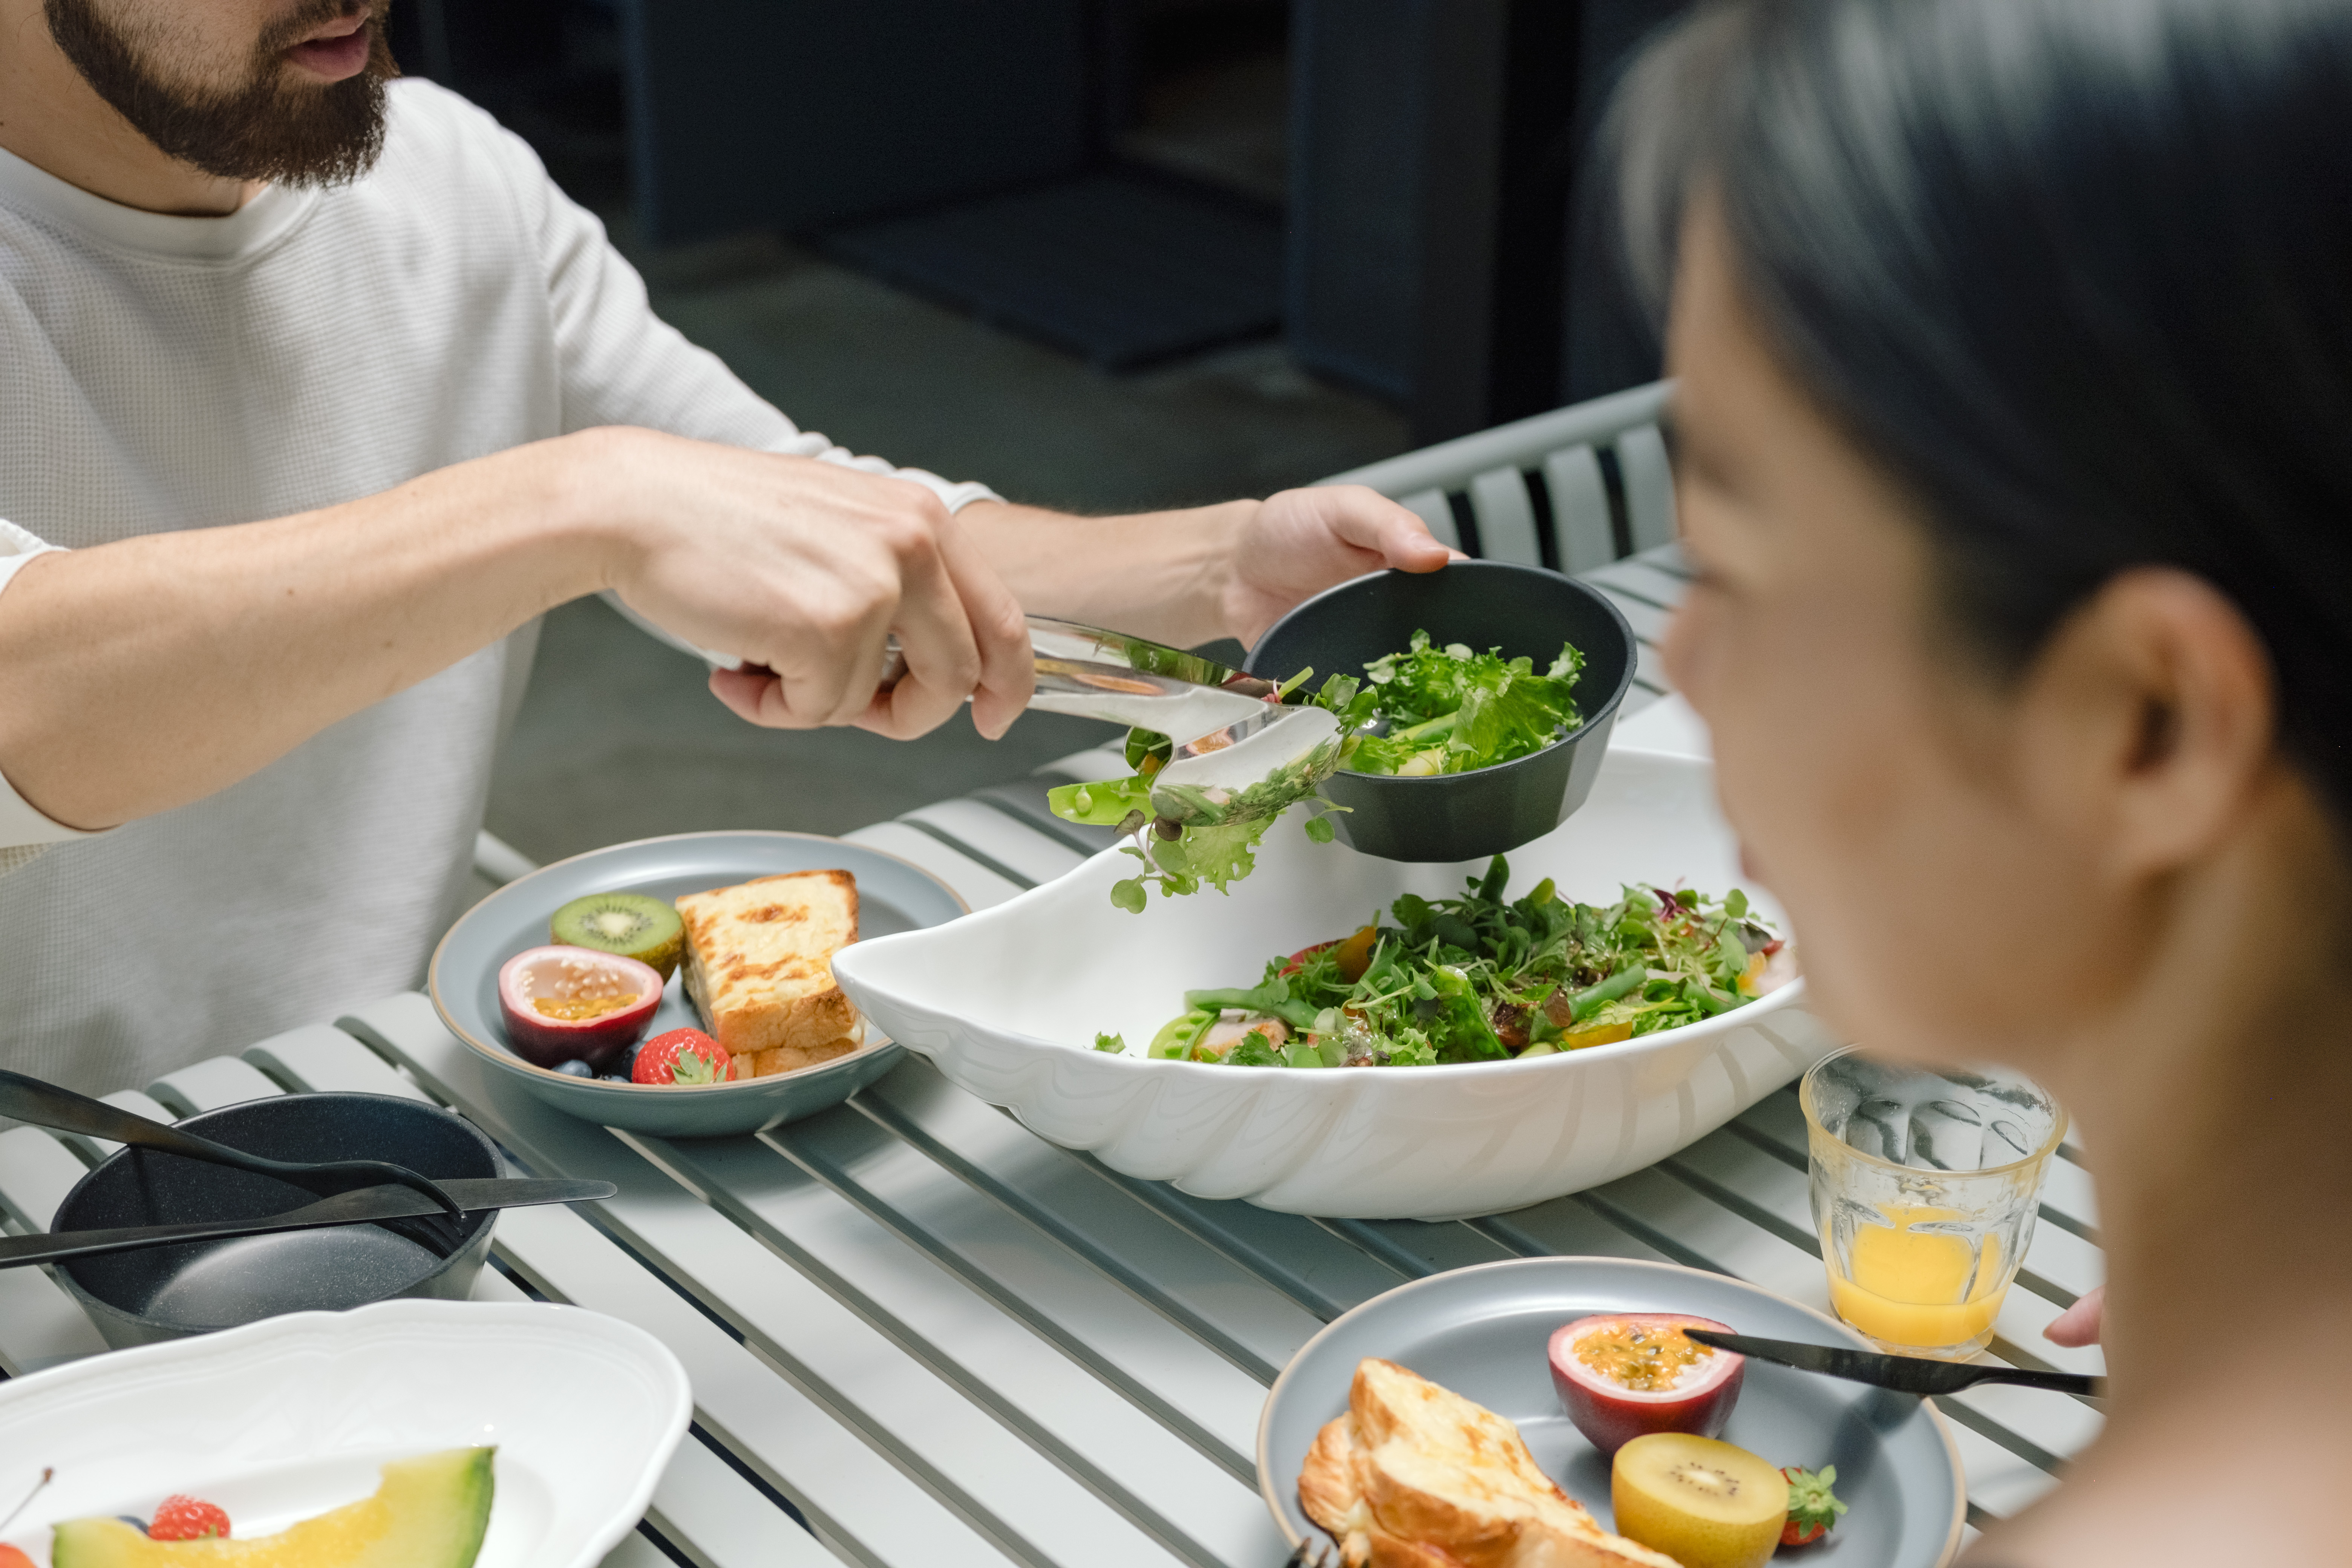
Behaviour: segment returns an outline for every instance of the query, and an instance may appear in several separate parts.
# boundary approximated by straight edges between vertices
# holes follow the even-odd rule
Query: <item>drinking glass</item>
[[[2068,1128],[2064,1110],[2031,1080],[2000,1069],[1923,1069],[1876,1061],[1850,1048],[1822,1059],[1804,1075],[1800,1096],[1808,1122],[1811,1202],[1835,1310],[1844,1321],[1889,1352],[1965,1360],[1989,1344],[1999,1309],[2032,1237],[2047,1164]]]

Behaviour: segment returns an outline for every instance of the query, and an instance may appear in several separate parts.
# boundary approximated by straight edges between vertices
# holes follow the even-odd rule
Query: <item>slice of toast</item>
[[[1307,1514],[1339,1541],[1347,1568],[1677,1568],[1674,1559],[1609,1531],[1540,1470],[1511,1422],[1392,1363],[1367,1357],[1351,1379],[1349,1411],[1321,1428],[1301,1471],[1298,1493]]]
[[[858,900],[854,876],[844,869],[779,874],[676,900],[686,930],[685,986],[719,1045],[739,1060],[738,1077],[763,1076],[830,1059],[855,1047],[857,1014],[834,981],[829,963],[835,953],[858,937]]]

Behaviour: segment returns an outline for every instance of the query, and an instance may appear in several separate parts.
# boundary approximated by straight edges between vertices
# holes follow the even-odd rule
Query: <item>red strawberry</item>
[[[1821,1539],[1833,1528],[1839,1516],[1848,1512],[1848,1505],[1836,1499],[1831,1488],[1837,1475],[1834,1466],[1828,1466],[1816,1474],[1801,1468],[1782,1468],[1782,1473],[1790,1486],[1789,1513],[1780,1542],[1783,1545],[1806,1545]]]
[[[695,1028],[679,1028],[646,1040],[637,1051],[631,1071],[631,1081],[642,1085],[706,1085],[727,1081],[732,1076],[730,1054],[709,1036]]]
[[[170,1541],[217,1538],[226,1539],[231,1536],[230,1519],[219,1506],[184,1495],[167,1497],[157,1508],[147,1532],[152,1539]]]

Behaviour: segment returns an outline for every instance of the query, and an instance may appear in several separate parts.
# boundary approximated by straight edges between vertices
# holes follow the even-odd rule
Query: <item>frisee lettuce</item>
[[[1308,700],[1337,714],[1344,741],[1339,766],[1360,773],[1414,776],[1457,773],[1513,761],[1548,746],[1581,725],[1573,693],[1585,659],[1569,644],[1541,676],[1526,656],[1506,660],[1496,647],[1480,654],[1462,643],[1435,647],[1426,631],[1415,631],[1406,650],[1369,662],[1363,677],[1332,675]],[[1327,814],[1344,809],[1321,797],[1304,778],[1274,777],[1250,788],[1226,807],[1245,819],[1199,826],[1160,818],[1152,804],[1152,777],[1171,752],[1169,737],[1137,729],[1126,740],[1126,756],[1138,772],[1126,779],[1058,786],[1048,793],[1049,808],[1068,821],[1116,828],[1131,838],[1122,850],[1140,863],[1138,875],[1115,882],[1110,895],[1116,907],[1140,914],[1153,886],[1165,897],[1189,896],[1206,886],[1223,892],[1255,868],[1255,850],[1283,808],[1303,800],[1316,808],[1303,826],[1310,841],[1329,844],[1336,835]],[[1302,670],[1283,686],[1285,695],[1301,686],[1313,673]]]

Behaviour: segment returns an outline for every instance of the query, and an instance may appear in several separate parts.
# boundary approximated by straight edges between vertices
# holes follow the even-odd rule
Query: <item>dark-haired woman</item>
[[[1709,8],[1643,60],[1619,106],[1633,254],[1667,290],[1685,548],[1699,575],[1670,638],[1671,673],[1712,725],[1723,799],[1752,864],[1801,928],[1817,1005],[1850,1036],[1905,1059],[2004,1059],[2048,1083],[2073,1110],[2101,1183],[2110,1424],[2048,1500],[1989,1533],[1970,1558],[2011,1567],[2352,1562],[2343,1487],[2352,1467],[2352,0],[1761,0]]]

